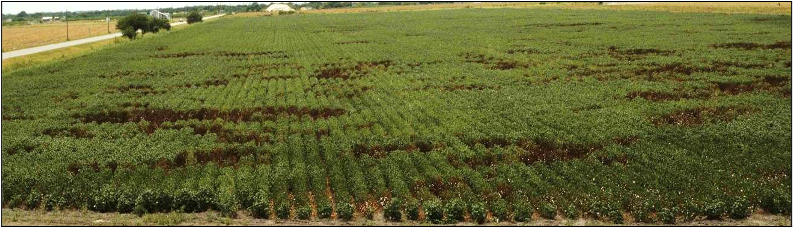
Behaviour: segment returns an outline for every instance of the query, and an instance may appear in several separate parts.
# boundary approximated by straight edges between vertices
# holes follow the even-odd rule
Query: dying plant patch
[[[181,120],[188,120],[192,119],[201,120],[210,120],[221,119],[234,122],[241,122],[257,120],[274,120],[280,115],[291,115],[302,116],[307,115],[313,118],[326,118],[345,114],[346,110],[335,108],[316,108],[296,107],[261,107],[245,109],[224,110],[210,109],[204,108],[196,110],[187,110],[181,111],[165,109],[150,109],[116,110],[75,115],[75,117],[86,123],[95,122],[100,123],[120,123],[144,121],[144,120],[157,126],[166,121],[173,122]]]
[[[582,22],[578,23],[543,23],[531,24],[524,26],[527,27],[544,27],[542,28],[549,27],[571,27],[588,26],[592,26],[601,25],[604,23],[596,22]]]
[[[274,130],[266,129],[256,132],[237,130],[228,129],[219,124],[215,123],[210,125],[195,124],[170,126],[164,129],[180,129],[188,127],[192,128],[194,134],[204,136],[210,133],[214,133],[217,137],[217,143],[243,143],[254,142],[258,144],[264,142],[269,142],[270,139],[258,133],[263,133],[274,132]],[[144,129],[145,132],[149,134],[153,133],[157,128],[152,127]]]
[[[207,80],[202,83],[196,83],[192,84],[188,83],[184,85],[183,86],[183,87],[188,88],[198,87],[202,87],[219,86],[226,85],[228,84],[228,80],[224,79],[210,79],[212,80]]]
[[[672,50],[662,50],[651,48],[641,49],[643,48],[633,49],[621,49],[611,45],[608,49],[608,52],[611,57],[622,60],[634,60],[642,58],[649,55],[666,56],[673,54],[675,52]]]
[[[787,41],[779,41],[772,44],[761,44],[757,43],[739,42],[732,43],[716,44],[710,45],[710,47],[715,48],[724,48],[743,49],[747,50],[760,49],[791,49],[791,42]]]
[[[46,129],[41,133],[52,137],[62,137],[83,138],[92,138],[95,136],[85,128],[77,127],[70,127],[68,128],[61,127],[57,128],[52,128]]]
[[[717,107],[701,107],[689,109],[678,110],[664,115],[651,117],[650,120],[654,125],[669,125],[692,126],[701,125],[707,122],[716,121],[729,122],[741,115],[749,114],[755,112],[755,110],[750,108],[731,106],[721,106]]]
[[[371,43],[373,42],[362,40],[356,40],[352,41],[348,41],[336,42],[334,44],[338,45],[353,44],[366,44]]]
[[[130,93],[139,93],[145,95],[162,93],[165,91],[160,90],[156,90],[150,85],[134,84],[130,84],[130,85],[119,87],[113,87],[109,88],[109,92]]]
[[[133,77],[131,78],[138,77],[171,77],[181,75],[185,73],[182,71],[175,71],[153,70],[139,70],[135,71],[129,70],[120,70],[115,72],[107,74],[102,74],[98,76],[101,78],[120,78]]]
[[[503,59],[490,56],[486,56],[482,54],[465,53],[461,56],[467,61],[465,62],[482,64],[488,68],[493,69],[502,70],[506,70],[518,68],[526,68],[531,66],[525,63],[518,62],[516,61]]]
[[[337,78],[346,80],[352,77],[362,76],[367,74],[377,69],[381,70],[385,70],[392,66],[393,62],[389,60],[384,60],[382,61],[360,61],[353,64],[325,64],[319,67],[314,73],[313,77],[321,79]]]
[[[672,92],[650,91],[633,91],[628,93],[625,98],[629,99],[642,98],[646,100],[655,101],[675,101],[683,99],[705,99],[709,97],[709,95],[705,93],[688,93],[680,90]]]
[[[180,52],[182,53],[164,54],[159,54],[153,55],[153,57],[158,58],[184,58],[194,56],[202,56],[207,54],[208,53],[200,52]]]
[[[513,48],[515,49],[511,49],[507,50],[507,53],[510,54],[524,54],[528,55],[533,54],[538,54],[542,53],[541,51],[536,49],[530,48]]]
[[[244,58],[260,56],[264,56],[270,58],[288,58],[289,56],[285,53],[281,51],[271,51],[249,52],[236,52],[226,51],[222,51],[217,53],[218,56],[237,58]]]

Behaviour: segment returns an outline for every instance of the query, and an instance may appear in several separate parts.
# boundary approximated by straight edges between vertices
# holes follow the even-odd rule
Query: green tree
[[[122,31],[122,35],[127,37],[130,39],[134,39],[137,35],[137,31],[140,30],[144,33],[148,30],[148,24],[149,18],[145,15],[140,14],[136,13],[133,13],[119,20],[116,26],[116,28]]]
[[[157,19],[149,16],[149,20],[147,22],[146,32],[150,32],[155,33],[159,32],[160,29],[164,29],[170,31],[171,27],[170,23],[165,19]]]
[[[24,11],[22,11],[15,16],[19,18],[24,18],[28,16],[28,14]]]
[[[202,22],[202,16],[196,11],[191,11],[187,17],[187,23],[190,24],[197,22]]]
[[[262,6],[255,2],[248,6],[247,5],[246,11],[253,12],[261,11],[262,7]]]
[[[163,19],[158,19],[144,15],[135,13],[127,16],[119,20],[116,26],[117,29],[121,30],[123,35],[131,39],[136,38],[138,29],[140,30],[142,35],[146,33],[156,33],[163,29],[170,30],[171,27],[168,21]]]

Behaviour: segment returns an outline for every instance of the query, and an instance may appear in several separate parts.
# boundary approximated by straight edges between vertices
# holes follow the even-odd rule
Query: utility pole
[[[106,12],[107,28],[107,33],[110,34],[110,30],[109,29],[110,25],[109,10],[109,8]]]
[[[66,16],[65,14],[64,19],[66,22],[66,29],[67,41],[69,41],[69,35],[68,20],[68,8],[66,11]]]

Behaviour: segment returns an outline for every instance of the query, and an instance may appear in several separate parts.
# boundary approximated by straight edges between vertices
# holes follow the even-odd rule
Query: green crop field
[[[381,215],[392,221],[425,221],[433,223],[518,221],[586,218],[618,223],[633,222],[678,223],[696,219],[744,218],[752,214],[791,214],[791,16],[783,15],[723,14],[627,11],[540,9],[464,9],[430,11],[235,18],[206,22],[162,36],[144,38],[68,60],[2,75],[2,203],[4,208],[87,209],[100,212],[142,213],[219,211],[228,217],[243,214],[259,218],[356,220]]]

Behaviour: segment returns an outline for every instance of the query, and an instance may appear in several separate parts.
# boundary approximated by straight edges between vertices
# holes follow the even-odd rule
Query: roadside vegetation
[[[259,18],[236,18],[198,25],[178,32],[123,44],[65,61],[3,74],[2,206],[6,208],[131,213],[145,218],[175,213],[216,212],[225,218],[358,222],[383,217],[383,221],[437,224],[474,223],[528,223],[541,221],[589,219],[616,224],[683,224],[704,220],[740,220],[762,214],[791,215],[791,82],[791,24],[789,15],[723,14],[679,14],[662,12],[543,9],[461,9],[380,14],[338,14]]]
[[[187,19],[187,23],[190,24],[203,21],[203,17],[202,16],[199,12],[195,11],[193,11],[188,14],[186,18]]]
[[[139,30],[142,36],[148,33],[156,33],[163,29],[170,31],[171,26],[168,20],[164,19],[159,19],[144,15],[140,14],[131,14],[121,19],[120,19],[116,26],[118,30],[122,31],[123,36],[132,39],[136,38]]]

